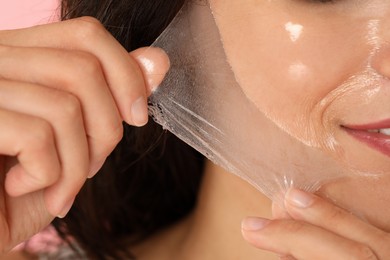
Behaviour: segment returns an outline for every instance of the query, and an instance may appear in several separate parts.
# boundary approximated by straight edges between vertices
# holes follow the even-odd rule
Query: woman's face
[[[209,0],[219,29],[227,57],[238,82],[249,99],[274,123],[287,134],[299,140],[301,145],[320,149],[346,164],[356,176],[324,186],[321,192],[343,206],[361,215],[380,227],[390,230],[390,224],[385,221],[390,218],[390,210],[385,210],[390,202],[390,31],[390,2],[386,0],[336,0],[330,1],[308,0]]]

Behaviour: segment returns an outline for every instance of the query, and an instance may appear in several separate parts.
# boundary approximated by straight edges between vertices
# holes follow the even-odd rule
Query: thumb
[[[8,225],[8,238],[6,243],[0,246],[2,250],[10,250],[18,244],[28,239],[32,236],[37,233],[50,224],[54,217],[49,214],[46,208],[43,193],[45,193],[42,190],[17,197],[12,197],[5,195],[5,206],[0,214],[4,216],[0,217],[0,222],[6,222],[4,223],[0,223],[0,225]],[[3,233],[0,233],[0,236],[7,236]]]
[[[152,47],[145,47],[141,48],[129,53],[138,63],[143,73],[145,82],[147,86],[147,94],[149,95],[160,85],[164,78],[170,67],[170,63],[168,55],[160,48]]]

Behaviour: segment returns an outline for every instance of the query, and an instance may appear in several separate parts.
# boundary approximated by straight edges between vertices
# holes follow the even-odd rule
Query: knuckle
[[[81,116],[81,106],[80,102],[77,97],[69,93],[63,93],[65,94],[60,96],[58,101],[60,105],[59,107],[60,111],[56,116],[62,118],[66,120],[72,120],[72,121]]]
[[[90,41],[95,38],[101,36],[108,34],[101,22],[97,19],[93,17],[87,16],[83,16],[85,17],[81,17],[74,20],[75,22],[76,30],[75,30],[78,37],[80,37],[80,40],[86,40]]]
[[[351,250],[351,259],[362,260],[376,260],[378,259],[374,253],[371,248],[365,245],[360,244],[356,246]]]
[[[102,68],[100,62],[97,57],[89,53],[80,51],[75,51],[67,57],[68,60],[71,65],[70,70],[69,76],[71,81],[71,84],[75,82],[78,83],[84,80],[89,77],[93,79],[94,78],[99,75],[102,75]]]
[[[53,130],[50,124],[46,121],[42,119],[36,118],[33,123],[33,127],[30,127],[29,134],[24,138],[28,140],[22,140],[25,142],[31,147],[35,149],[36,150],[46,150],[50,145],[51,147],[54,143],[54,137]]]

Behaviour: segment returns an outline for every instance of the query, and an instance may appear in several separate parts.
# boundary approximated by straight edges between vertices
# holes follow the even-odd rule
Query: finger
[[[104,28],[96,19],[89,17],[84,17],[59,23],[54,23],[49,25],[33,27],[19,32],[5,32],[2,36],[0,42],[5,45],[24,46],[50,47],[84,51],[92,54],[99,59],[106,79],[122,116],[128,124],[142,125],[146,123],[148,117],[147,112],[146,91],[146,87],[143,75],[139,65],[127,52]],[[149,57],[153,58],[152,53]]]
[[[273,219],[291,219],[291,218],[287,212],[284,207],[279,204],[279,201],[273,201],[272,204],[272,213]],[[293,260],[294,258],[290,256],[286,255],[280,255],[279,258],[281,260]]]
[[[256,247],[283,255],[288,255],[301,260],[309,260],[313,259],[320,260],[326,260],[330,259],[334,260],[357,259],[369,259],[373,260],[377,258],[370,248],[354,241],[344,238],[338,235],[323,229],[306,223],[293,220],[269,220],[257,218],[249,218],[243,221],[242,229],[244,238]]]
[[[63,215],[64,208],[70,204],[85,181],[89,170],[88,147],[83,122],[82,114],[79,102],[75,97],[68,93],[53,89],[27,83],[15,82],[0,80],[0,106],[4,109],[34,116],[41,118],[50,123],[54,131],[55,142],[61,165],[61,175],[58,181],[46,190],[45,197],[49,212],[55,216],[59,214]]]
[[[165,52],[162,49],[153,47],[143,47],[145,48],[140,48],[130,52],[130,55],[138,62],[143,73],[145,82],[147,86],[147,95],[149,95],[156,90],[163,80],[166,74],[170,67],[170,63],[169,58]]]
[[[10,195],[17,196],[47,187],[55,182],[60,177],[60,164],[55,145],[55,141],[53,131],[48,123],[41,119],[36,117],[24,115],[19,113],[0,109],[0,122],[2,122],[0,126],[0,154],[11,156],[18,156],[19,163],[9,170],[6,179],[5,186],[6,190]]]
[[[278,203],[278,202],[273,201],[272,204],[272,215],[274,219],[291,219],[291,218],[285,208],[279,204]]]
[[[0,255],[2,250],[6,251],[10,250],[18,244],[24,241],[44,228],[52,221],[53,217],[47,211],[44,200],[43,191],[39,191],[16,197],[9,197],[5,195],[1,204],[7,214],[5,214],[4,219],[0,217],[0,232],[1,236],[0,241]],[[6,238],[6,241],[2,240]],[[7,226],[7,228],[3,227]]]
[[[390,251],[389,247],[390,243],[390,235],[372,225],[363,221],[354,215],[315,195],[311,194],[295,189],[290,189],[286,195],[285,205],[287,210],[295,219],[299,219],[331,231],[346,238],[369,246],[379,255],[385,255],[390,256]]]
[[[280,256],[279,259],[282,260],[295,260],[297,259],[291,256]]]
[[[106,83],[99,61],[93,56],[83,52],[71,52],[48,48],[11,48],[7,47],[8,51],[1,56],[0,63],[0,76],[8,79],[34,83],[44,86],[57,88],[64,91],[71,93],[79,99],[84,119],[85,126],[88,139],[91,164],[89,176],[92,176],[100,167],[106,158],[112,151],[121,139],[123,134],[122,120],[114,100]],[[23,70],[19,69],[23,66]]]

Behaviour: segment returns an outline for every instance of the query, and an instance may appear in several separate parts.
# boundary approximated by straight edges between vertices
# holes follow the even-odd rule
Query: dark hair
[[[66,218],[53,220],[53,224],[65,239],[70,234],[92,259],[129,259],[133,257],[128,250],[130,246],[142,241],[160,229],[173,223],[187,215],[194,208],[203,168],[203,157],[191,148],[150,120],[144,128],[137,128],[126,125],[123,139],[108,158],[105,164],[98,174],[86,183],[77,197],[73,207]],[[152,43],[170,22],[186,0],[62,0],[62,19],[67,19],[83,16],[92,16],[97,18],[114,36],[129,51]]]

